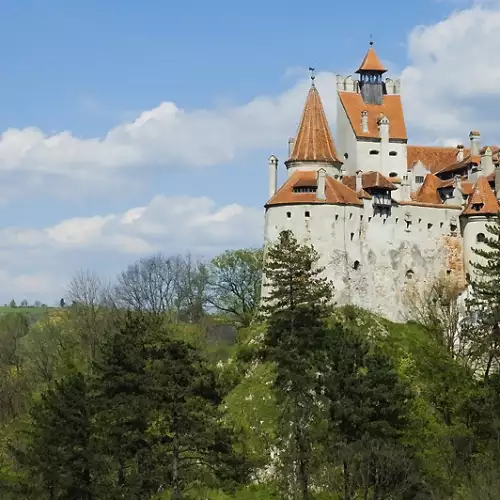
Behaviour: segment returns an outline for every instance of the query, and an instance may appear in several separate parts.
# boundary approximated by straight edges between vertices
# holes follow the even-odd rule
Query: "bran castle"
[[[274,156],[269,157],[269,199],[265,206],[265,244],[273,243],[283,229],[290,229],[299,240],[313,245],[320,255],[320,264],[334,284],[337,304],[354,304],[396,321],[404,321],[407,307],[405,293],[416,288],[423,290],[437,278],[448,277],[464,289],[474,270],[470,263],[480,258],[471,249],[481,247],[487,233],[486,226],[500,209],[500,155],[498,147],[482,146],[479,131],[470,132],[468,146],[444,147],[409,145],[400,93],[400,81],[382,77],[386,71],[370,42],[370,48],[357,72],[358,78],[337,76],[337,139],[334,143],[320,97],[313,78],[296,137],[289,140],[289,159],[285,161],[288,177],[281,187],[277,186],[278,159]]]

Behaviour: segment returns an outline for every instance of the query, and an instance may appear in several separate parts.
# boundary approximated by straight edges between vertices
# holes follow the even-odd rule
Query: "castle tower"
[[[289,159],[285,162],[288,172],[288,177],[292,176],[296,171],[318,171],[321,167],[332,177],[339,176],[342,162],[337,155],[330,129],[319,93],[314,83],[314,76],[313,81],[307,97],[302,116],[296,137],[292,143],[293,147],[291,150]]]
[[[474,253],[472,249],[480,248],[488,234],[486,226],[492,222],[492,218],[496,216],[500,208],[498,201],[485,176],[480,176],[477,181],[472,192],[469,196],[467,205],[461,216],[461,222],[463,238],[464,264],[465,271],[473,279],[474,269],[471,263],[478,261],[481,257]]]
[[[337,76],[338,109],[337,118],[337,145],[348,175],[354,175],[359,168],[365,171],[377,171],[390,178],[403,178],[407,173],[407,134],[400,94],[400,81],[387,78],[384,82],[382,77],[387,71],[377,55],[371,41],[370,46],[356,73],[359,79],[355,80],[350,76],[346,77]],[[395,199],[401,199],[401,193],[395,195]]]

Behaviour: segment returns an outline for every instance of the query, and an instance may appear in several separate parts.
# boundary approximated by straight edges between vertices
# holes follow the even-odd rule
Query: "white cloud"
[[[409,36],[409,57],[412,63],[402,71],[402,90],[406,115],[409,127],[414,136],[432,142],[443,142],[453,137],[462,137],[464,142],[470,130],[477,129],[489,140],[494,141],[500,122],[497,103],[500,96],[500,66],[497,62],[500,51],[500,16],[499,1],[478,2],[473,6],[453,13],[442,21],[432,25],[416,27]]]
[[[7,302],[11,297],[57,301],[74,272],[81,267],[90,267],[110,277],[125,266],[141,256],[157,252],[172,254],[190,252],[201,257],[209,258],[228,248],[259,246],[263,240],[263,210],[233,204],[219,207],[212,199],[204,197],[197,198],[181,197],[168,198],[160,195],[152,199],[148,205],[134,208],[122,213],[91,217],[66,219],[53,226],[41,229],[25,228],[7,228],[0,231],[0,269],[9,269],[0,273],[0,303]]]
[[[154,168],[204,167],[232,161],[238,155],[257,148],[272,148],[279,144],[286,144],[287,137],[292,134],[298,121],[309,83],[304,79],[290,90],[276,97],[258,97],[243,105],[210,109],[183,110],[172,102],[164,102],[153,109],[144,111],[132,122],[122,124],[112,129],[103,138],[81,139],[66,131],[51,136],[36,127],[21,129],[9,129],[0,134],[0,175],[16,174],[16,187],[20,187],[19,175],[28,174],[28,184],[23,176],[23,189],[55,186],[54,192],[64,196],[64,191],[61,187],[61,179],[72,181],[73,193],[87,189],[107,188],[107,184],[119,180],[135,169]],[[318,86],[325,89],[325,95],[335,96],[335,80],[333,75],[325,73],[318,75]],[[333,99],[326,100],[333,103]]]

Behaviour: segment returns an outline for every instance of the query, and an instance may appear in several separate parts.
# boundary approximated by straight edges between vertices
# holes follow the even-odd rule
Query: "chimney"
[[[481,170],[482,171],[481,175],[486,176],[492,174],[495,170],[494,163],[493,165],[492,151],[490,147],[486,147],[482,153],[480,162]]]
[[[288,157],[290,158],[292,155],[295,143],[295,139],[296,138],[292,137],[288,139]]]
[[[478,156],[480,153],[480,143],[481,139],[480,134],[478,131],[471,131],[469,135],[470,143],[470,147],[471,155],[474,156]]]
[[[412,171],[411,169],[407,169],[406,173],[403,177],[401,184],[400,191],[400,200],[403,201],[410,201],[411,199],[411,181]]]
[[[360,192],[362,189],[362,170],[357,170],[356,173],[355,187],[356,193]]]
[[[277,174],[278,160],[276,156],[272,155],[268,159],[269,169],[269,199],[273,197],[276,192],[277,188]]]
[[[455,175],[454,178],[454,188],[461,191],[462,189],[462,177],[459,175]]]
[[[319,200],[326,200],[326,170],[322,168],[317,171],[317,183],[316,198]]]
[[[457,163],[463,161],[464,157],[464,147],[462,144],[458,144],[460,145],[457,145],[456,159]]]
[[[368,113],[365,109],[361,114],[361,122],[362,132],[365,133],[369,132],[368,123]]]

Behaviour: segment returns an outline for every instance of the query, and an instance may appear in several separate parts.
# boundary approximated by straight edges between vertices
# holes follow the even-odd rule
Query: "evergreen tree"
[[[312,433],[320,405],[314,391],[318,374],[322,364],[322,354],[327,336],[327,319],[331,311],[332,287],[328,281],[320,276],[323,270],[318,264],[319,256],[312,247],[299,244],[291,231],[282,231],[276,244],[267,249],[265,260],[265,285],[268,290],[262,310],[267,315],[268,323],[263,352],[266,359],[275,363],[276,368],[275,391],[281,414],[279,428],[285,460],[292,466],[290,491],[304,500],[310,497],[310,479],[312,463]]]
[[[145,471],[147,459],[146,431],[148,427],[148,410],[145,343],[153,325],[146,314],[128,312],[122,327],[104,342],[99,360],[94,363],[95,374],[93,392],[96,410],[97,440],[100,451],[114,473],[114,478],[108,486],[111,498],[138,498],[147,488],[147,475]]]
[[[91,414],[86,381],[82,374],[75,374],[67,377],[42,394],[40,401],[33,406],[31,413],[31,426],[28,436],[28,445],[20,460],[32,471],[29,481],[35,481],[39,477],[45,497],[51,500],[59,499],[72,500],[89,500],[93,499],[92,474],[93,457],[91,447]]]
[[[369,342],[359,334],[339,325],[332,329],[325,352],[324,372],[319,379],[320,391],[324,392],[329,410],[328,434],[325,439],[327,462],[336,465],[340,462],[342,469],[341,491],[345,500],[355,499],[359,489],[363,489],[363,498],[375,500],[413,487],[416,479],[410,450],[401,445],[401,440],[408,426],[411,403],[411,392],[407,384],[400,381],[392,361],[375,346],[371,346]]]
[[[172,500],[180,500],[187,486],[211,484],[213,474],[225,484],[242,482],[245,478],[246,466],[232,451],[232,433],[221,425],[221,415],[218,407],[221,402],[214,372],[209,370],[195,348],[182,341],[161,339],[149,346],[150,363],[148,367],[150,404],[152,408],[152,418],[149,433],[158,467],[157,483],[172,488]]]
[[[478,262],[473,263],[474,275],[470,284],[472,293],[467,301],[468,320],[465,324],[467,330],[471,357],[482,364],[485,380],[489,377],[490,373],[493,368],[497,369],[500,358],[500,219],[498,215],[493,218],[492,223],[486,225],[489,235],[485,237],[482,248],[473,249],[474,253],[482,259]]]

